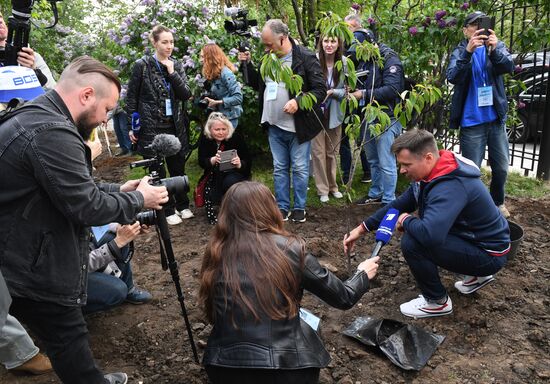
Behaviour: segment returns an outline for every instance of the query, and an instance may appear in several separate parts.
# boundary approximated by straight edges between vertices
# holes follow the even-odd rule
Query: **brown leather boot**
[[[51,363],[48,357],[41,353],[39,353],[23,364],[10,370],[11,371],[25,372],[30,373],[34,375],[39,375],[47,373],[53,370]]]

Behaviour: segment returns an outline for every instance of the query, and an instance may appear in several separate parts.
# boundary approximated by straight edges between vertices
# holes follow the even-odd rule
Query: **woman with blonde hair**
[[[205,125],[204,131],[199,138],[198,151],[198,157],[199,165],[204,169],[204,173],[199,182],[200,183],[204,178],[208,178],[205,190],[205,203],[208,219],[211,224],[215,224],[216,220],[216,215],[214,211],[214,205],[219,205],[225,193],[233,184],[250,178],[251,170],[251,159],[244,139],[235,129],[229,120],[220,112],[212,112]],[[230,156],[229,164],[221,164],[222,160],[228,153]]]
[[[254,384],[258,383],[309,384],[318,383],[320,368],[328,366],[330,357],[316,331],[298,316],[304,288],[330,305],[340,309],[350,309],[369,288],[369,280],[376,275],[379,257],[363,261],[358,267],[358,272],[346,281],[342,281],[321,265],[314,256],[306,252],[303,240],[285,230],[283,218],[272,193],[266,186],[258,182],[245,181],[233,185],[227,192],[222,202],[217,224],[213,231],[203,259],[200,278],[200,301],[213,328],[205,349],[203,363],[212,384]]]
[[[210,84],[209,96],[202,98],[208,103],[208,107],[224,114],[231,122],[235,129],[238,124],[238,119],[243,111],[242,106],[243,98],[240,84],[238,83],[234,73],[236,69],[218,45],[214,43],[208,43],[202,49],[200,55],[200,60],[203,66],[202,73]]]

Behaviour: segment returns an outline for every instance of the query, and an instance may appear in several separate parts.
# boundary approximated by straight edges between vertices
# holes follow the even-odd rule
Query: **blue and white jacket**
[[[221,72],[220,77],[212,81],[211,89],[210,90],[214,99],[223,101],[223,103],[218,106],[218,111],[224,114],[232,123],[234,127],[237,127],[238,119],[241,115],[243,111],[242,105],[243,101],[243,97],[240,84],[237,81],[235,74],[228,68],[224,67]]]

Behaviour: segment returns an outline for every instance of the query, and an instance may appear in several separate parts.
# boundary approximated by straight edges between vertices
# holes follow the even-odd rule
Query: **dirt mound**
[[[381,250],[381,267],[371,289],[353,309],[345,312],[330,308],[314,296],[306,294],[302,305],[321,318],[321,335],[332,357],[331,365],[321,371],[321,383],[543,383],[550,382],[550,274],[548,246],[550,242],[550,197],[540,200],[510,199],[508,205],[514,220],[525,229],[525,237],[517,255],[496,277],[496,281],[473,295],[461,296],[452,287],[457,276],[443,271],[442,278],[453,300],[454,313],[447,317],[418,320],[405,319],[399,312],[399,304],[417,296],[418,290],[399,249],[399,235]],[[156,235],[152,233],[139,239],[133,262],[134,278],[137,284],[150,290],[154,297],[152,303],[141,306],[126,305],[108,312],[88,317],[92,348],[99,365],[107,372],[124,371],[129,374],[131,383],[207,383],[205,371],[193,362],[191,350],[170,273],[161,269]],[[417,325],[447,337],[426,366],[421,372],[403,371],[392,364],[385,356],[373,349],[368,349],[341,334],[342,330],[357,317],[366,316],[388,318]],[[198,278],[202,256],[211,228],[202,209],[196,212],[196,217],[170,229],[174,250],[178,262],[182,287],[200,356],[211,328],[197,304]],[[288,229],[306,238],[309,250],[341,278],[348,276],[347,261],[342,252],[341,240],[344,233],[373,211],[372,207],[341,208],[329,206],[308,211],[307,223],[301,224],[286,223]],[[0,383],[58,383],[54,374],[38,377],[15,376],[0,369]],[[118,181],[121,174],[113,170],[130,161],[123,157],[98,164],[98,172],[105,181]],[[369,254],[373,247],[373,235],[359,241],[352,267]]]

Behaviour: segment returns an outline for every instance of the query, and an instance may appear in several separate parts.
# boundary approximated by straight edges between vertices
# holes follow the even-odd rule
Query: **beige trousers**
[[[312,158],[313,172],[318,196],[329,195],[329,192],[338,192],[338,186],[336,181],[337,163],[337,158],[339,151],[341,136],[341,126],[331,129],[323,129],[312,141],[311,150]]]

